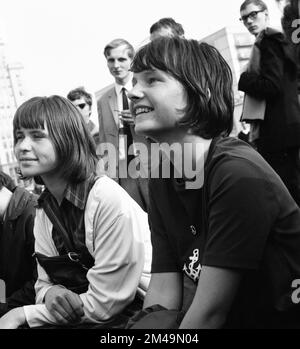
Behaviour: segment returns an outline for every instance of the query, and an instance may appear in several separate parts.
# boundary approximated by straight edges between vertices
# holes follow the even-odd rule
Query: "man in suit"
[[[137,136],[134,131],[134,120],[129,111],[129,106],[127,96],[128,91],[132,89],[132,74],[129,69],[134,55],[134,49],[130,43],[123,39],[115,39],[106,45],[104,51],[104,55],[107,61],[108,68],[115,81],[111,88],[101,95],[97,102],[99,122],[99,137],[100,145],[97,150],[99,156],[101,160],[99,167],[110,177],[116,180],[143,209],[147,212],[148,200],[148,182],[147,178],[142,178],[140,174],[144,177],[148,175],[140,169],[144,167],[137,155],[138,144],[146,145],[145,137]]]

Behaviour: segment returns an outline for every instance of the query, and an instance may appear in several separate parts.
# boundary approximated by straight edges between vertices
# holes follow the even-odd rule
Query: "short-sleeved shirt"
[[[258,153],[247,144],[234,138],[217,138],[212,141],[205,164],[203,187],[198,189],[187,189],[184,182],[180,183],[175,178],[163,179],[150,179],[150,203],[149,220],[151,229],[153,249],[152,273],[173,272],[183,272],[197,284],[203,265],[237,270],[241,272],[242,279],[238,292],[226,321],[225,327],[300,327],[300,308],[293,301],[293,281],[300,278],[300,210],[290,195],[280,178]]]

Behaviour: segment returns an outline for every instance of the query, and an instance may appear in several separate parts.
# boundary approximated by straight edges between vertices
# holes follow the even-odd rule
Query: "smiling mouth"
[[[145,114],[150,112],[154,110],[153,108],[147,107],[137,107],[134,112],[135,116],[137,116],[141,114]]]
[[[21,162],[28,162],[37,161],[37,159],[28,158],[24,158],[19,160]]]

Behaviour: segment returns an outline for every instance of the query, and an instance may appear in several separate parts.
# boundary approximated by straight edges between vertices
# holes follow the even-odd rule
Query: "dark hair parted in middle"
[[[13,120],[14,141],[15,145],[17,141],[16,136],[17,131],[21,128],[34,129],[44,129],[46,124],[50,138],[53,143],[56,153],[58,161],[58,168],[64,178],[74,184],[82,181],[88,178],[96,170],[97,158],[95,144],[78,109],[72,103],[63,97],[54,95],[50,97],[34,97],[23,103],[17,110]],[[36,181],[41,184],[40,180]]]
[[[178,125],[189,128],[196,134],[206,139],[209,139],[219,135],[229,135],[232,129],[233,123],[233,116],[234,102],[232,86],[232,74],[229,66],[221,55],[217,49],[204,42],[200,43],[195,40],[191,40],[175,37],[161,37],[149,43],[140,49],[135,56],[131,66],[131,70],[136,73],[155,68],[168,73],[176,79],[184,86],[187,93],[187,105],[184,111],[186,115]]]

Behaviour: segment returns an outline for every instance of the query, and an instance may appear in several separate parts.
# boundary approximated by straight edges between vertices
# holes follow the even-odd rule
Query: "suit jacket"
[[[300,110],[297,97],[297,87],[296,64],[282,33],[280,33],[268,28],[265,32],[259,46],[261,54],[260,67],[260,73],[254,72],[244,72],[241,76],[239,82],[239,89],[255,98],[266,100],[266,108],[264,118],[260,125],[259,148],[266,151],[271,152],[282,151],[288,148],[296,147],[300,147]]]
[[[102,164],[100,164],[100,172],[104,172],[110,177],[114,179],[119,179],[119,168],[118,164],[119,154],[119,125],[117,125],[116,120],[118,120],[118,106],[117,97],[114,84],[112,87],[102,94],[97,102],[99,125],[99,145],[97,148],[97,153],[102,160]],[[143,143],[149,151],[149,142],[142,136],[137,135],[134,130],[134,127],[131,128],[134,143]],[[140,158],[141,167],[148,170],[148,159]],[[107,168],[108,161],[110,166]],[[107,157],[109,154],[109,162]]]

